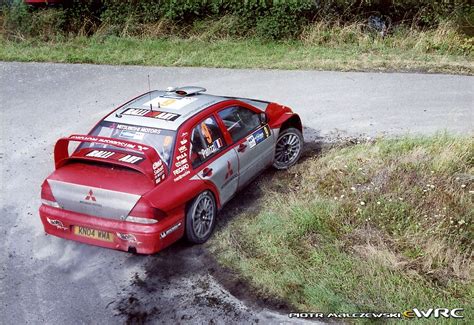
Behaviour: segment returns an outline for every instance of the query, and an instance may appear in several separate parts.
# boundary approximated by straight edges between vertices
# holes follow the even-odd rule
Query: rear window
[[[162,161],[169,166],[171,160],[172,150],[175,139],[175,131],[132,125],[110,122],[102,121],[89,135],[112,138],[135,142],[147,145],[153,147],[158,153]],[[95,148],[120,150],[120,149],[106,144],[90,143],[83,143],[78,148],[78,150],[85,148]]]

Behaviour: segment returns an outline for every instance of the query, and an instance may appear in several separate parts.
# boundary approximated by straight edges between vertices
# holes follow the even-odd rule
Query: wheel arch
[[[216,205],[217,211],[215,212],[218,212],[220,210],[221,206],[219,198],[216,192],[218,190],[210,186],[209,187],[205,187],[201,189],[201,191],[188,200],[185,204],[185,213],[186,213],[193,202],[196,198],[204,192],[206,191],[210,192],[214,199]]]
[[[292,127],[298,129],[302,134],[303,132],[303,128],[302,124],[301,119],[298,114],[294,114],[291,116],[282,123],[280,127],[280,131],[282,131],[284,130]]]

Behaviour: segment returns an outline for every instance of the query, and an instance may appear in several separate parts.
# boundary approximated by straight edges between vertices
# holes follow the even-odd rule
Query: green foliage
[[[302,27],[309,22],[308,16],[312,13],[313,5],[311,1],[304,1],[280,2],[275,2],[273,6],[261,16],[257,18],[256,27],[256,32],[258,36],[274,39],[291,38],[300,33]]]
[[[4,26],[6,30],[11,31],[16,34],[25,35],[36,37],[49,38],[49,36],[56,34],[58,31],[62,31],[65,27],[66,17],[65,11],[58,9],[53,9],[49,10],[43,9],[37,11],[31,12],[27,6],[21,0],[17,0],[8,6],[4,7]]]
[[[251,34],[264,38],[277,40],[297,37],[308,23],[324,20],[336,21],[344,23],[363,20],[372,15],[382,15],[389,18],[395,23],[404,23],[432,27],[446,20],[451,20],[466,25],[473,19],[473,9],[468,0],[435,1],[431,0],[416,1],[412,0],[287,0],[246,0],[242,1],[232,0],[127,0],[120,1],[112,0],[69,0],[44,22],[36,17],[36,25],[32,24],[31,16],[47,11],[42,8],[34,10],[25,6],[21,0],[15,0],[7,9],[7,29],[27,34],[34,33],[38,25],[49,23],[49,27],[59,33],[66,32],[83,32],[84,27],[92,32],[103,23],[117,26],[116,31],[126,26],[154,23],[165,19],[185,27],[193,26],[194,22],[210,19],[216,20],[226,16],[238,17],[238,26],[232,25],[237,30],[228,30],[227,34],[247,35]]]

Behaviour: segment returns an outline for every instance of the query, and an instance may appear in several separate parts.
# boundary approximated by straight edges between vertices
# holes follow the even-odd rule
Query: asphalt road
[[[205,323],[279,323],[289,321],[278,302],[256,300],[241,282],[218,267],[205,248],[180,243],[154,256],[140,256],[89,246],[44,235],[37,211],[40,201],[40,183],[53,169],[52,149],[56,139],[74,133],[85,133],[104,115],[122,102],[148,89],[147,75],[150,75],[152,88],[165,88],[171,85],[197,85],[206,87],[210,93],[266,99],[291,106],[300,114],[307,129],[306,141],[323,141],[337,136],[431,134],[439,130],[472,135],[474,128],[474,78],[465,76],[413,74],[350,73],[303,71],[275,71],[181,68],[168,68],[18,63],[0,63],[1,173],[1,213],[0,234],[3,239],[0,254],[0,323],[40,323],[57,324],[80,323],[110,323],[130,321]],[[230,211],[246,208],[237,197],[230,204]]]

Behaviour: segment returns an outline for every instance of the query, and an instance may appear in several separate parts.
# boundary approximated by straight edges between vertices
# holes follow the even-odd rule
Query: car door
[[[191,133],[191,147],[189,159],[193,169],[201,169],[197,174],[202,180],[211,182],[217,189],[219,193],[219,199],[222,205],[226,203],[237,191],[238,183],[238,159],[236,151],[232,149],[229,150],[229,146],[226,142],[214,116],[210,115],[195,126]]]
[[[232,106],[219,111],[218,115],[232,138],[239,162],[239,188],[243,187],[255,177],[273,161],[275,136],[268,124],[262,124],[260,117],[260,113],[244,107],[238,106]]]

